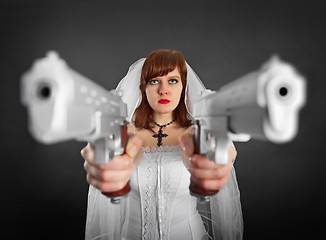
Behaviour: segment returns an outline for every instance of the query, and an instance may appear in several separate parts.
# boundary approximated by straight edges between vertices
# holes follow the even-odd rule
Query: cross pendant
[[[167,137],[168,135],[163,133],[162,130],[163,126],[162,128],[161,126],[158,132],[158,134],[154,134],[153,137],[158,139],[157,147],[158,145],[158,147],[162,146],[162,139],[163,137]]]

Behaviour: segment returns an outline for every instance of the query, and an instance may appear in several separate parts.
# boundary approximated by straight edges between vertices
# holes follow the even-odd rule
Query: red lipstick
[[[166,99],[161,99],[157,102],[161,104],[166,104],[170,103],[170,100]]]

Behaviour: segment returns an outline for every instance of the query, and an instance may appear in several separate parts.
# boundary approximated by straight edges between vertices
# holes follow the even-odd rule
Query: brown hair
[[[187,117],[188,112],[187,111],[184,100],[185,98],[185,90],[187,83],[187,69],[185,60],[183,55],[178,51],[172,51],[164,49],[151,52],[146,59],[143,66],[141,74],[140,83],[140,89],[142,96],[142,101],[139,107],[135,111],[135,121],[134,123],[137,128],[143,129],[151,129],[155,126],[152,122],[152,116],[153,110],[148,103],[145,91],[147,83],[152,79],[159,76],[163,76],[167,74],[177,68],[180,74],[183,87],[181,95],[179,104],[173,112],[175,121],[182,127],[185,128],[189,127],[191,125],[191,121]]]

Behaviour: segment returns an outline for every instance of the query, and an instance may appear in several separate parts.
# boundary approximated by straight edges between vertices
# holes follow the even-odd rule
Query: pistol
[[[70,68],[64,60],[60,58],[56,52],[51,51],[47,53],[46,57],[35,61],[30,70],[23,74],[21,81],[21,102],[26,106],[28,115],[28,124],[31,135],[39,142],[45,144],[50,144],[70,140],[92,142],[95,147],[95,152],[96,164],[105,164],[118,155],[123,154],[128,140],[127,129],[127,106],[122,100],[122,92],[114,90],[109,91],[98,85],[84,76]],[[127,194],[130,190],[129,182],[121,191],[109,193],[102,193],[111,198],[111,203],[119,203],[121,198]]]
[[[223,86],[217,91],[204,95],[195,104],[193,110],[193,114],[196,124],[194,139],[195,147],[195,153],[207,156],[210,160],[214,161],[218,164],[227,164],[228,160],[228,147],[231,141],[247,141],[252,138],[253,139],[269,141],[275,143],[285,143],[291,141],[296,135],[298,131],[299,113],[300,109],[304,106],[306,99],[306,82],[303,76],[300,75],[291,64],[282,61],[276,56],[274,56],[258,70],[247,74],[242,77]],[[209,196],[216,194],[216,191],[205,191],[191,182],[190,187],[191,194],[198,197],[204,201],[209,200]]]

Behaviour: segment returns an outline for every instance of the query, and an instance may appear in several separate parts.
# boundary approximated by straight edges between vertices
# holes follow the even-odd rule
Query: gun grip
[[[120,203],[120,199],[128,194],[131,190],[130,183],[128,183],[131,181],[128,181],[128,182],[125,186],[125,187],[120,190],[113,192],[102,192],[102,194],[110,198],[111,199],[111,203],[118,204]]]
[[[209,201],[209,197],[218,193],[218,189],[217,191],[209,191],[204,189],[197,185],[191,180],[190,183],[189,189],[191,195],[196,197],[200,199],[200,201]],[[194,149],[194,154],[200,154],[200,124],[198,120],[196,122],[196,131],[194,137],[193,135]]]
[[[193,136],[194,150],[194,154],[200,154],[200,125],[199,120],[196,120],[195,134]]]
[[[111,203],[118,204],[120,203],[121,198],[127,195],[131,190],[130,184],[129,183],[131,181],[128,181],[128,183],[122,189],[114,192],[102,192],[102,194],[103,194],[111,199]],[[126,148],[128,141],[129,137],[127,131],[127,124],[124,124],[121,128],[121,146],[125,147],[124,148],[124,150],[123,154],[127,153],[126,152]]]
[[[218,190],[205,190],[197,185],[192,181],[191,180],[189,188],[191,192],[192,195],[200,198],[205,198],[207,196],[211,196],[216,194],[220,191]]]

